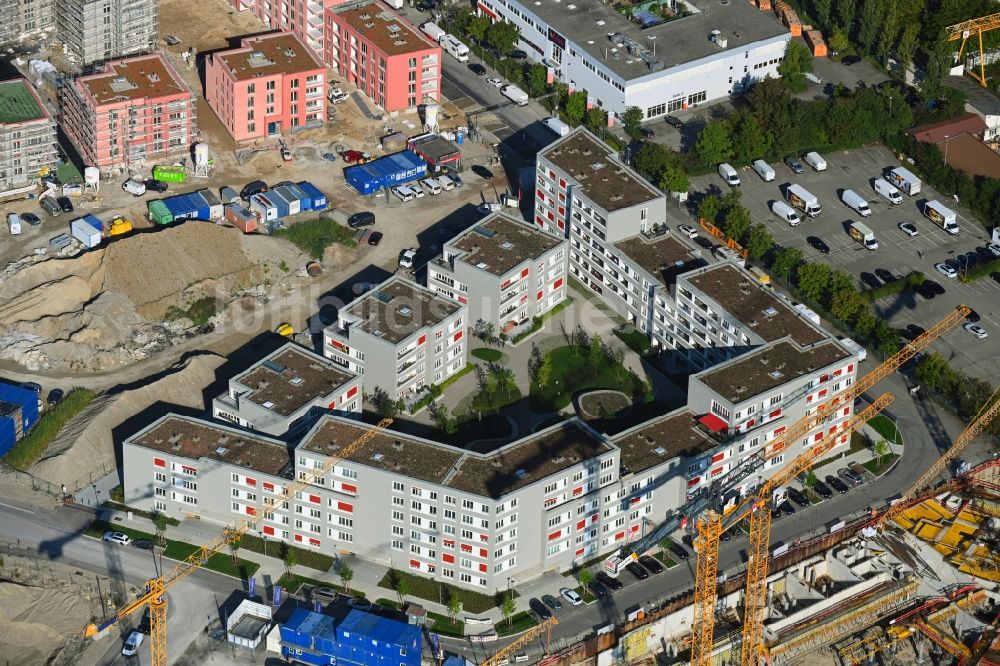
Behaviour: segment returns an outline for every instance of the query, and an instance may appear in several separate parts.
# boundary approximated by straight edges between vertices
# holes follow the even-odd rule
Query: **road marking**
[[[14,506],[0,502],[0,506],[30,514],[34,514],[34,511]]]

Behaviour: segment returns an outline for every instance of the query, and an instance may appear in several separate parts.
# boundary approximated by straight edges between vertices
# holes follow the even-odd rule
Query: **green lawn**
[[[592,364],[588,354],[578,352],[576,348],[565,346],[550,351],[545,355],[551,358],[551,375],[544,387],[531,383],[531,408],[538,412],[557,411],[568,405],[576,393],[586,389],[609,389],[618,390],[633,396],[643,390],[642,381],[636,381],[636,377],[620,366],[615,365],[602,358],[598,364]]]
[[[502,637],[520,633],[529,629],[537,625],[537,621],[533,615],[527,611],[523,611],[513,615],[509,620],[504,620],[495,625],[498,636]]]
[[[88,406],[96,395],[90,390],[76,388],[68,392],[60,403],[45,410],[34,426],[4,457],[6,463],[17,470],[27,470],[41,457],[49,445],[68,422]]]
[[[626,330],[617,327],[614,331],[615,336],[621,340],[633,351],[643,357],[649,356],[652,352],[652,348],[647,335],[629,325]]]
[[[590,590],[585,588],[581,585],[573,589],[580,595],[584,603],[588,604],[592,603],[598,599]]]
[[[325,587],[333,589],[341,594],[345,594],[357,598],[365,598],[366,594],[361,591],[353,589],[345,592],[342,585],[335,584],[328,581],[322,581],[293,573],[290,579],[287,574],[283,574],[277,583],[283,586],[288,593],[292,594],[298,591],[302,585],[310,585],[314,587]]]
[[[481,360],[488,362],[498,362],[503,356],[502,352],[496,349],[482,347],[471,350],[471,355]]]
[[[673,567],[677,565],[677,562],[667,555],[665,551],[661,551],[656,553],[654,557],[662,563],[668,569]]]
[[[877,465],[875,459],[862,463],[862,465],[876,477],[880,476],[888,470],[899,457],[897,454],[891,454],[884,457],[881,465]]]
[[[279,559],[283,558],[283,552],[294,551],[297,557],[297,565],[323,572],[329,571],[335,562],[333,557],[310,549],[300,548],[292,545],[284,544],[273,539],[269,539],[266,543],[259,537],[248,533],[242,537],[240,549],[264,555],[266,549],[267,556]]]
[[[502,408],[520,401],[522,396],[518,388],[515,386],[509,391],[501,391],[491,395],[484,390],[478,392],[472,399],[470,406],[471,412],[492,413],[496,413]]]
[[[295,223],[284,229],[280,229],[273,234],[278,238],[283,238],[291,242],[315,259],[321,259],[326,248],[331,245],[339,243],[351,248],[358,246],[354,238],[355,232],[349,228],[341,225],[329,218],[319,218],[319,219]]]
[[[378,586],[389,590],[395,590],[394,581],[404,579],[408,581],[410,589],[408,596],[440,603],[445,603],[451,594],[456,594],[462,602],[464,612],[481,613],[496,607],[500,601],[500,596],[487,595],[477,592],[439,583],[424,577],[396,571],[390,569],[383,578],[379,581]],[[519,596],[514,591],[514,597]]]
[[[902,444],[903,440],[901,434],[896,427],[892,420],[882,414],[879,414],[867,422],[871,427],[878,432],[881,437],[892,443]]]

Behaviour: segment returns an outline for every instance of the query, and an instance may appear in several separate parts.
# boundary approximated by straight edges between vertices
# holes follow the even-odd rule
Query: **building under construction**
[[[57,163],[56,134],[55,124],[31,84],[24,79],[19,78],[0,82],[0,192],[27,185]]]
[[[57,0],[56,21],[59,39],[64,43],[68,54],[81,66],[114,58],[153,51],[157,45],[159,17],[157,0]]]

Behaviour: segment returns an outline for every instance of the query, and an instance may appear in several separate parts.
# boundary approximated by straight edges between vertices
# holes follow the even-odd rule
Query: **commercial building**
[[[678,2],[657,5],[657,12],[635,9],[628,17],[601,0],[482,0],[476,4],[478,11],[492,20],[508,21],[519,28],[521,45],[531,60],[544,64],[554,78],[567,84],[571,90],[587,90],[588,102],[606,109],[612,117],[620,117],[629,106],[638,106],[649,120],[742,92],[755,80],[775,76],[791,34],[772,13],[759,11],[750,3],[739,1],[695,0],[683,2],[684,16],[676,16]]]
[[[275,436],[293,435],[312,423],[319,414],[327,411],[346,416],[361,413],[361,379],[356,375],[344,370],[326,358],[308,349],[290,342],[253,365],[243,373],[230,379],[228,391],[214,399],[212,405],[213,416],[242,427]]]
[[[106,60],[150,52],[157,48],[159,33],[159,2],[155,0],[55,0],[54,12],[59,39],[63,42],[69,56],[82,66]]]
[[[567,290],[567,241],[500,212],[491,215],[446,243],[440,258],[428,264],[427,283],[429,288],[458,303],[468,306],[469,321],[474,324],[480,320],[494,325],[508,334],[515,334],[517,328],[530,323],[533,317],[543,314],[565,298]]]
[[[193,141],[196,122],[196,97],[161,52],[107,62],[101,72],[76,78],[63,88],[61,125],[86,165],[109,169],[121,166],[144,165],[188,152]]]
[[[293,33],[308,46],[316,57],[323,57],[323,27],[325,6],[332,4],[332,0],[284,0],[280,2],[273,2],[269,0],[226,0],[229,5],[238,11],[249,11],[270,29]]]
[[[370,393],[378,386],[393,398],[413,399],[422,386],[440,382],[465,367],[467,352],[466,348],[467,306],[448,299],[403,277],[394,276],[339,310],[337,322],[324,330],[323,354],[345,369],[363,375],[365,390]]]
[[[383,4],[374,0],[361,0],[332,6],[326,10],[324,61],[387,112],[414,109],[420,104],[440,99],[441,81],[441,48]]]
[[[0,17],[4,17],[0,24],[0,45],[13,44],[42,35],[47,31],[55,30],[55,16],[54,11],[57,0],[0,0]]]
[[[56,126],[41,100],[29,82],[22,78],[0,82],[0,191],[27,185],[44,170],[57,164]]]
[[[242,39],[240,48],[212,53],[205,60],[205,97],[211,107],[235,140],[242,141],[277,135],[302,128],[320,126],[325,122],[327,85],[325,68],[312,52],[291,32],[260,35]]]

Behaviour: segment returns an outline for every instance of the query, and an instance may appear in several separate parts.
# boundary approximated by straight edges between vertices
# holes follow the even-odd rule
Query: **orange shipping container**
[[[788,27],[790,32],[793,37],[800,37],[802,33],[802,27],[798,17],[795,11],[789,7],[783,14],[783,22]]]
[[[804,33],[804,37],[811,50],[814,57],[826,57],[828,54],[827,46],[820,32],[816,30],[809,30]]]
[[[239,204],[226,204],[224,214],[227,221],[228,221],[246,234],[252,233],[256,231],[258,226],[258,221],[256,215],[251,211]]]
[[[770,0],[757,0],[757,5],[760,10],[765,11],[771,10],[772,6]]]

